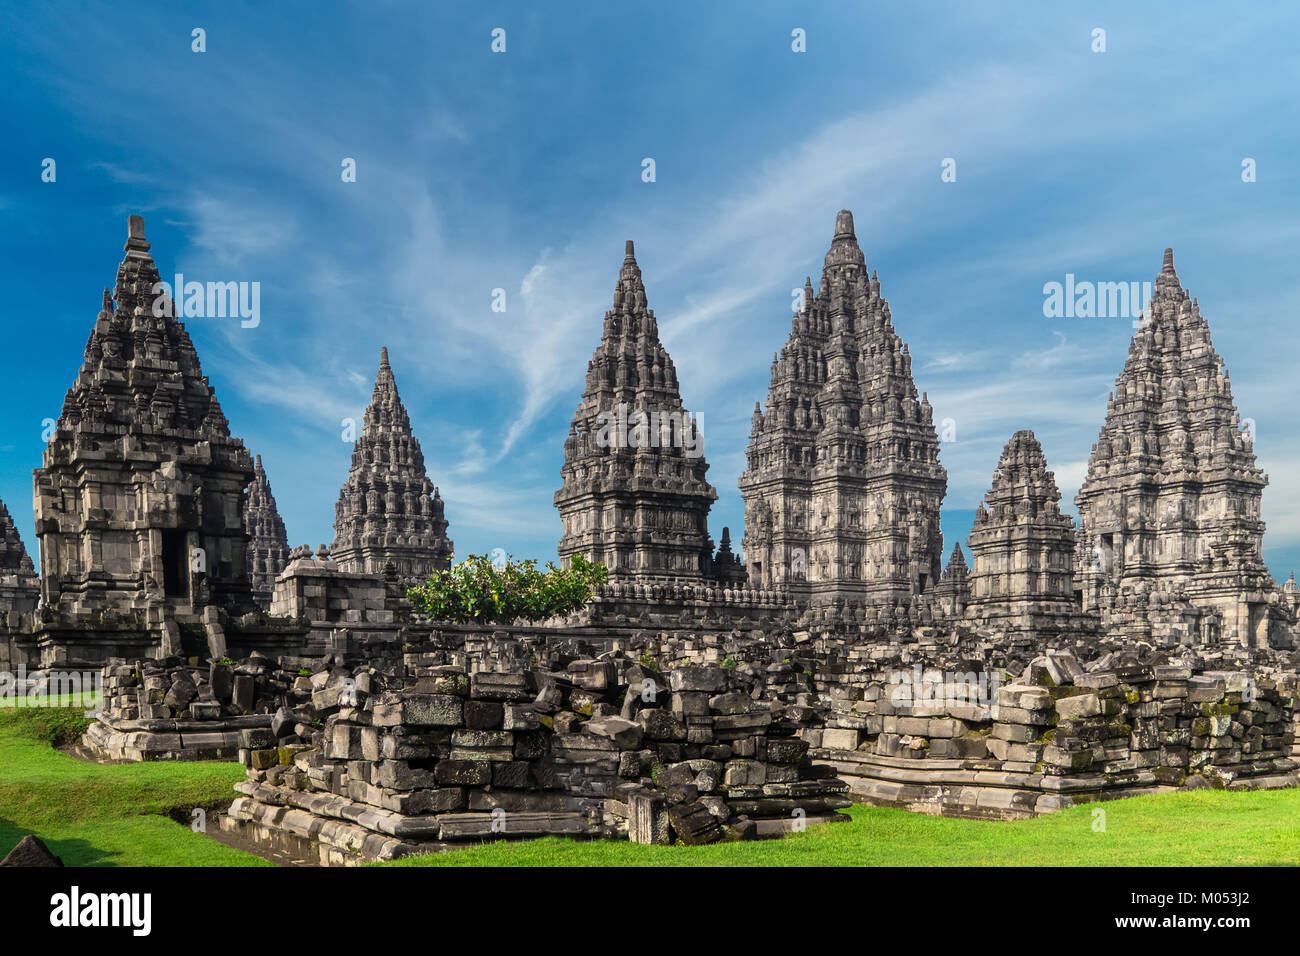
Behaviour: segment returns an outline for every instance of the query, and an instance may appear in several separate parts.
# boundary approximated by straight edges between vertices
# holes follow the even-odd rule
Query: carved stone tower
[[[266,609],[270,606],[275,580],[288,564],[289,550],[285,525],[280,515],[263,466],[261,455],[256,455],[254,467],[254,480],[248,487],[245,508],[245,526],[250,538],[248,553],[248,565],[254,596],[260,606]]]
[[[34,505],[41,564],[42,618],[48,641],[60,643],[59,629],[75,629],[77,642],[94,643],[101,630],[138,631],[141,643],[168,642],[159,635],[198,623],[206,606],[240,614],[252,609],[242,508],[245,487],[253,477],[252,462],[241,440],[233,437],[183,324],[162,291],[141,216],[130,216],[128,238],[113,290],[104,290],[102,308],[87,342],[81,371],[65,398],[57,427],[34,474]]]
[[[743,550],[752,585],[787,585],[806,592],[815,604],[843,600],[881,605],[905,602],[938,582],[943,546],[938,517],[948,478],[938,459],[939,444],[928,399],[914,385],[908,348],[896,333],[876,273],[868,273],[850,211],[837,214],[834,238],[825,259],[818,292],[809,279],[787,343],[773,360],[766,412],[755,406],[745,474],[738,481],[747,512]]]
[[[970,592],[968,580],[968,568],[960,544],[955,541],[948,563],[938,584],[931,593],[943,615],[950,617],[962,617],[969,602]]]
[[[982,624],[1029,630],[1075,615],[1072,570],[1075,541],[1072,520],[1059,511],[1060,494],[1037,439],[1031,431],[1018,431],[1006,445],[990,489],[978,507],[968,543],[974,560],[968,578],[970,595],[967,612]]]
[[[1208,324],[1175,273],[1172,249],[1167,249],[1154,291],[1108,403],[1106,420],[1089,459],[1087,476],[1075,500],[1081,516],[1075,567],[1083,607],[1098,611],[1107,625],[1124,625],[1132,634],[1193,643],[1223,639],[1248,646],[1267,646],[1272,628],[1288,626],[1269,605],[1276,586],[1262,560],[1261,496],[1268,479],[1256,464],[1252,431],[1241,426],[1224,363],[1212,345]],[[1196,613],[1175,618],[1159,610],[1185,608],[1190,604]]]
[[[432,571],[449,569],[454,546],[446,535],[448,524],[437,488],[429,480],[419,441],[412,434],[408,414],[399,397],[387,350],[383,348],[371,402],[365,413],[363,431],[354,446],[351,468],[336,505],[335,538],[329,553],[341,571],[383,575],[394,569],[399,582],[405,586],[425,583]]]
[[[0,670],[9,671],[25,660],[13,645],[13,635],[23,630],[37,604],[39,597],[39,582],[32,562],[25,549],[12,519],[4,503],[0,501]]]
[[[683,406],[674,364],[660,342],[654,311],[648,308],[645,288],[630,239],[614,295],[613,308],[606,313],[601,340],[588,366],[586,387],[564,446],[563,486],[553,497],[564,527],[557,551],[565,567],[576,553],[605,564],[614,576],[665,577],[690,580],[712,577],[712,546],[707,527],[708,512],[717,495],[706,479],[708,466],[703,456],[703,437],[693,416]]]

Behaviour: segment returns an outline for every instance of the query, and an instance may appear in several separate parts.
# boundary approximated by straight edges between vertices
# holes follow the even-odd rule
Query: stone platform
[[[227,717],[217,721],[197,720],[150,719],[124,720],[102,715],[83,735],[83,746],[91,758],[107,762],[224,760],[235,761],[241,749],[248,749],[250,743],[249,730],[269,731],[272,719],[269,714]]]

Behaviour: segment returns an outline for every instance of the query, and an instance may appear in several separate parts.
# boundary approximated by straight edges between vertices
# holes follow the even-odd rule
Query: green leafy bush
[[[424,585],[408,589],[408,596],[416,608],[434,620],[458,623],[510,623],[521,620],[539,621],[578,610],[590,600],[596,587],[607,579],[609,569],[578,554],[573,557],[569,568],[562,569],[549,562],[544,570],[538,569],[536,559],[520,561],[508,560],[499,568],[487,556],[472,555],[447,571],[436,571]]]

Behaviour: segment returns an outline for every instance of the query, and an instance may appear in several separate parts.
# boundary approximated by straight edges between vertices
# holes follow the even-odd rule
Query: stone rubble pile
[[[338,657],[333,654],[315,658],[284,656],[273,659],[256,652],[237,661],[224,657],[201,664],[198,658],[169,657],[107,664],[102,670],[103,694],[97,719],[82,739],[87,755],[105,761],[232,759],[251,748],[249,731],[270,727],[277,711],[308,703]],[[350,641],[352,659],[368,659],[375,668],[400,667],[400,650],[383,641]],[[345,631],[340,639],[349,643]]]
[[[272,725],[247,734],[253,745],[241,755],[250,772],[228,817],[261,833],[276,828],[316,842],[324,862],[389,858],[463,842],[557,834],[610,838],[625,833],[635,842],[695,844],[768,835],[830,818],[847,805],[847,784],[812,763],[787,706],[757,701],[719,667],[674,668],[666,675],[620,655],[572,660],[560,671],[472,672],[447,664],[419,665],[394,678],[342,667],[319,671],[310,679],[317,686],[309,703],[277,711]]]
[[[256,654],[237,662],[225,658],[201,667],[175,656],[132,664],[111,664],[103,668],[103,696],[99,718],[86,732],[82,743],[92,756],[105,760],[230,759],[238,754],[245,731],[268,726],[276,706],[291,695],[306,662],[295,658],[270,659]]]
[[[965,686],[976,693],[947,693],[938,682],[963,675],[931,668],[915,671],[926,683],[897,680],[908,672],[859,672],[828,687],[824,727],[807,726],[802,731],[817,758],[827,761],[850,782],[855,796],[874,802],[951,815],[1011,818],[1046,812],[1076,803],[1179,787],[1248,789],[1294,786],[1298,764],[1293,755],[1297,714],[1295,678],[1283,679],[1236,670],[1206,669],[1200,661],[1139,660],[1136,655],[1106,654],[1086,667],[1070,652],[1051,652],[1031,662],[1012,682]]]

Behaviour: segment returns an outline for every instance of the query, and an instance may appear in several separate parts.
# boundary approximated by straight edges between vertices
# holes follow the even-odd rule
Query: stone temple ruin
[[[1211,343],[1209,327],[1196,302],[1181,286],[1168,248],[1148,307],[1108,404],[1106,420],[1089,459],[1087,477],[1077,497],[1081,526],[1075,564],[1081,606],[1099,614],[1104,625],[1135,637],[1171,638],[1184,643],[1229,642],[1259,649],[1289,641],[1295,627],[1294,606],[1283,601],[1261,558],[1264,527],[1259,508],[1267,479],[1256,463],[1252,431],[1244,431],[1232,397],[1227,369]]]
[[[756,404],[746,472],[739,478],[747,517],[743,548],[754,583],[787,586],[796,598],[817,603],[842,602],[894,605],[922,594],[940,578],[943,545],[938,520],[948,478],[938,460],[939,444],[927,395],[918,396],[912,377],[909,349],[895,332],[876,272],[868,273],[850,212],[840,211],[816,295],[806,279],[802,308],[794,317],[790,339],[773,361],[766,413]]]
[[[654,312],[647,307],[646,289],[629,239],[610,311],[606,312],[601,340],[588,366],[586,387],[564,446],[563,487],[554,494],[565,532],[557,550],[564,561],[576,554],[604,563],[614,575],[695,582],[713,577],[713,554],[707,526],[708,511],[718,494],[705,477],[708,467],[702,455],[702,441],[695,420],[683,406],[674,364],[660,342]]]
[[[8,513],[0,508],[0,653],[7,668],[103,667],[105,706],[84,747],[104,760],[240,759],[249,776],[222,822],[269,847],[339,863],[399,856],[476,840],[555,834],[689,844],[770,835],[837,818],[852,800],[953,815],[1009,820],[1112,797],[1198,787],[1239,789],[1296,786],[1297,584],[1277,585],[1262,562],[1261,497],[1265,483],[1201,313],[1166,260],[1105,414],[1072,522],[1035,434],[1019,430],[1007,443],[965,544],[944,561],[938,514],[948,487],[932,412],[847,211],[839,212],[817,290],[809,278],[787,342],[774,359],[766,405],[756,406],[741,490],[746,512],[741,556],[724,527],[715,550],[707,519],[714,498],[697,423],[686,409],[630,241],[563,452],[559,560],[582,554],[612,571],[586,607],[565,619],[493,627],[432,621],[414,610],[405,590],[452,560],[447,521],[385,351],[337,507],[333,544],[290,548],[263,463],[232,435],[183,326],[151,290],[158,277],[139,217],[131,217],[125,255],[34,481],[39,580]]]
[[[281,518],[263,466],[261,456],[257,454],[254,465],[254,480],[248,485],[245,509],[245,528],[249,535],[248,568],[254,598],[263,609],[269,607],[276,579],[288,564],[290,552],[285,524]]]
[[[365,413],[363,431],[355,443],[351,469],[336,506],[335,538],[329,552],[342,571],[393,576],[406,585],[423,584],[434,570],[449,568],[453,543],[447,539],[443,502],[426,472],[420,444],[411,432],[409,416],[399,397],[387,350],[383,347],[372,400]]]

